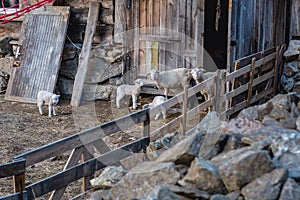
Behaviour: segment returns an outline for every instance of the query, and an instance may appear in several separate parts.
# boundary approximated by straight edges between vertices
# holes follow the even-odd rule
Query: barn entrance
[[[227,61],[227,45],[228,23],[228,0],[211,0],[209,1],[205,1],[204,27],[204,48],[211,57],[204,56],[204,66],[212,66],[211,59],[212,59],[219,69],[226,69]]]
[[[204,5],[203,1],[189,0],[142,0],[138,1],[135,1],[135,9],[138,10],[138,16],[134,28],[139,28],[137,36],[134,37],[135,50],[134,48],[134,62],[132,68],[135,68],[133,79],[144,76],[153,69],[156,69],[162,71],[183,67],[189,68],[192,67],[200,67],[203,63],[202,57],[203,47],[203,37],[202,39],[204,24]]]

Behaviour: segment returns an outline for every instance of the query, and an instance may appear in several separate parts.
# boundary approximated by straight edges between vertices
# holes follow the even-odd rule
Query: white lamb
[[[174,69],[166,71],[162,71],[160,72],[156,70],[152,70],[151,72],[147,74],[147,77],[150,76],[150,79],[155,82],[158,89],[164,89],[164,94],[166,98],[168,97],[168,93],[169,89],[178,89],[178,88],[182,89],[186,86],[188,86],[192,77],[191,74],[187,68],[176,68],[178,69]]]
[[[37,107],[38,105],[40,115],[43,115],[42,109],[42,105],[45,103],[47,105],[48,105],[49,112],[48,115],[51,119],[52,116],[51,115],[52,108],[53,110],[53,115],[56,115],[56,107],[59,101],[59,97],[61,96],[47,91],[39,91],[37,97]]]
[[[215,72],[206,72],[205,69],[201,68],[194,68],[191,70],[191,74],[193,78],[196,82],[198,84],[202,83],[201,82],[206,80],[215,75]],[[210,93],[213,92],[209,90],[211,90],[208,86],[206,89],[201,91],[201,93],[204,97],[206,101],[207,100],[210,98]]]
[[[139,94],[141,90],[141,88],[144,84],[142,80],[140,79],[136,79],[134,83],[136,84],[132,85],[127,85],[125,84],[118,86],[117,90],[116,101],[116,105],[119,110],[120,106],[120,101],[126,96],[130,95],[132,96],[133,108],[134,109],[138,108],[137,107],[137,99]]]
[[[143,109],[148,108],[153,108],[161,104],[165,101],[166,101],[166,98],[163,96],[158,96],[154,97],[154,98],[151,103],[147,104],[146,103],[143,107]],[[160,113],[159,111],[158,115],[157,113],[154,119],[156,120],[162,115],[164,120],[165,118],[166,120],[166,110],[164,109],[162,109]]]

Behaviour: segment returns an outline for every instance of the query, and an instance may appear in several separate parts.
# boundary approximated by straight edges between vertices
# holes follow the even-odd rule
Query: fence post
[[[184,89],[183,98],[182,119],[182,127],[181,125],[182,130],[181,133],[182,131],[182,136],[185,137],[186,129],[187,112],[188,98],[188,86],[185,86]]]
[[[274,80],[273,85],[274,83],[273,87],[274,89],[274,96],[278,93],[278,89],[279,75],[279,46],[277,46],[276,49],[275,67],[274,72]]]
[[[217,113],[221,114],[222,110],[222,106],[223,108],[225,107],[223,99],[224,95],[226,91],[225,90],[226,74],[226,70],[218,70],[216,76],[217,80],[216,83],[216,90],[215,94],[216,94],[215,100],[215,104],[214,106]]]
[[[236,78],[232,80],[231,85],[231,89],[230,91],[234,90],[237,86],[238,78]],[[238,61],[234,62],[234,68],[233,72],[237,71],[240,67],[240,63],[241,62]],[[234,105],[233,106],[234,102],[234,98],[233,96],[230,100],[229,104],[229,108],[233,107]]]
[[[150,142],[150,115],[149,111],[150,113],[150,108],[149,108],[145,110],[146,112],[146,119],[143,123],[143,133],[142,137],[146,137],[147,136]]]
[[[91,175],[87,176],[86,176],[82,178],[82,191],[84,192],[90,189],[91,187],[90,180],[94,177]],[[93,158],[93,156],[88,150],[86,147],[83,147],[82,160],[82,162],[84,162],[88,160]]]
[[[251,67],[249,77],[250,79],[249,80],[247,99],[246,103],[246,107],[249,107],[251,102],[252,94],[252,86],[254,77],[255,65],[256,60],[257,59],[253,58],[251,63]]]

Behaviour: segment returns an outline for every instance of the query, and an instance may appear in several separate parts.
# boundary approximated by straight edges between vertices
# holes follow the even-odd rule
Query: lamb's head
[[[135,86],[137,87],[141,87],[145,84],[144,83],[141,79],[136,79],[134,82]]]
[[[206,72],[206,70],[202,68],[193,68],[193,70],[192,68],[190,72],[191,74],[193,79],[196,80],[196,81],[201,79],[202,78],[202,74]]]
[[[51,101],[53,105],[57,105],[59,103],[59,99],[60,95],[54,94],[51,96]]]
[[[149,76],[152,81],[153,81],[157,80],[159,75],[159,71],[155,70],[151,70],[151,72],[150,72],[145,76],[148,77]]]

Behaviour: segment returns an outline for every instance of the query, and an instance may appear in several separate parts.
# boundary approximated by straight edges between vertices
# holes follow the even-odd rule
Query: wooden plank
[[[167,24],[167,0],[159,0],[160,4],[160,36],[163,37],[167,37],[167,30],[166,32]],[[165,71],[166,69],[166,46],[165,42],[160,42],[159,45],[159,70],[161,71]]]
[[[215,108],[216,112],[220,113],[222,106],[224,109],[224,97],[226,90],[225,91],[226,70],[218,70],[217,72],[216,79],[217,77],[215,92],[216,96],[215,103]]]
[[[213,104],[215,101],[215,97],[213,97],[208,100],[200,104],[192,109],[188,111],[188,118],[190,118],[190,116],[194,116],[198,114],[199,116],[199,112],[203,111],[211,106],[213,106]]]
[[[139,3],[139,37],[134,39],[138,39],[139,43],[139,47],[138,58],[137,58],[139,61],[137,66],[139,66],[138,69],[139,73],[137,74],[145,74],[147,73],[146,68],[146,42],[144,41],[139,41],[140,35],[144,35],[147,34],[146,29],[147,26],[146,21],[147,15],[146,8],[147,10],[146,2],[147,4],[146,0],[140,0]]]
[[[20,55],[18,58],[20,63],[19,67],[13,69],[5,96],[5,100],[18,101],[25,102],[36,103],[36,99],[38,91],[45,90],[53,92],[55,87],[59,71],[61,58],[62,56],[70,11],[70,7],[60,7],[44,6],[44,7],[34,10],[34,12],[27,13],[22,24],[21,32],[19,41],[20,49]]]
[[[92,188],[91,187],[90,180],[94,177],[91,175],[87,175],[83,177],[82,178],[82,182],[81,191],[85,192],[86,191],[87,191]],[[93,158],[93,156],[86,147],[87,146],[83,147],[83,154],[81,154],[81,159],[82,163],[83,163]]]
[[[241,86],[236,89],[229,92],[225,95],[226,100],[228,100],[234,97],[235,97],[240,94],[246,91],[248,88],[249,83],[245,84]]]
[[[20,193],[15,193],[13,194],[6,195],[4,196],[0,196],[0,200],[20,200]],[[27,192],[25,191],[23,191],[23,200],[27,200],[28,199],[27,194]]]
[[[139,73],[140,66],[139,61],[140,63],[139,53],[140,55],[140,48],[139,44],[140,44],[138,37],[139,38],[140,31],[139,27],[140,15],[140,1],[135,1],[133,2],[134,10],[132,14],[134,15],[133,20],[133,27],[132,27],[134,30],[134,36],[133,41],[134,39],[133,50],[133,67],[132,65],[133,80],[136,80]]]
[[[3,178],[15,175],[17,175],[25,173],[26,170],[25,165],[25,159],[20,158],[22,159],[17,159],[11,162],[6,163],[4,164],[0,164],[0,178]]]
[[[259,94],[254,96],[251,100],[251,104],[252,104],[273,93],[274,92],[273,88],[270,88],[270,89],[263,91]]]
[[[160,128],[152,132],[151,131],[150,138],[150,142],[155,141],[160,138],[164,136],[165,134],[169,133],[174,129],[179,127],[181,122],[181,116],[178,117],[172,120]]]
[[[150,109],[148,108],[146,113],[147,119],[144,121],[143,126],[143,133],[142,137],[146,137],[150,138],[150,116],[149,111]]]
[[[106,153],[100,156],[87,161],[88,162],[81,163],[66,170],[60,172],[37,182],[29,185],[25,188],[28,194],[28,199],[36,198],[48,193],[54,190],[57,190],[64,187],[73,182],[85,176],[91,175],[96,171],[104,168],[108,166],[112,165],[125,158],[132,155],[134,153],[140,152],[143,149],[145,149],[149,142],[149,137],[145,137],[125,145],[116,149]]]
[[[26,166],[30,166],[34,164],[42,161],[70,150],[92,143],[96,141],[100,138],[107,136],[118,131],[122,131],[137,124],[144,122],[147,118],[146,114],[147,110],[142,110],[131,114],[127,115],[118,119],[100,125],[83,131],[65,138],[59,140],[55,142],[48,144],[36,149],[27,152],[16,156],[15,159],[22,158],[26,159]]]
[[[246,106],[249,107],[250,105],[250,101],[252,97],[252,86],[254,77],[255,63],[256,65],[255,58],[252,59],[250,74],[249,72],[249,77],[250,79],[248,83],[248,88],[247,101]]]
[[[231,108],[226,111],[226,117],[229,118],[235,113],[241,110],[246,107],[246,101],[245,101],[238,103],[238,104]]]
[[[256,61],[255,66],[255,68],[261,67],[262,66],[275,59],[276,57],[276,53],[277,52],[273,53],[262,58]]]
[[[90,53],[92,46],[93,37],[95,32],[98,18],[100,5],[96,2],[90,2],[89,10],[85,34],[83,46],[81,52],[79,59],[79,63],[74,83],[72,96],[71,101],[71,105],[76,107],[80,106],[82,94],[83,89],[87,71],[89,58],[90,57]]]
[[[182,136],[185,136],[186,131],[186,127],[187,113],[188,97],[188,86],[185,86],[184,89],[183,96],[182,111],[182,115],[181,128],[181,132]]]
[[[246,65],[248,66],[244,66],[243,68],[238,69],[231,73],[226,76],[226,82],[232,81],[232,80],[237,78],[245,74],[246,72],[247,74],[250,70],[250,65]]]
[[[273,70],[257,78],[253,80],[253,87],[269,79],[273,77],[274,73],[274,68]]]
[[[77,164],[80,159],[83,152],[83,147],[78,147],[80,148],[73,149],[70,155],[66,164],[65,165],[63,170],[65,170]],[[58,190],[53,191],[50,197],[48,198],[51,200],[61,199],[63,195],[66,188],[67,187],[63,187]]]
[[[166,36],[154,35],[150,35],[140,34],[139,36],[139,40],[142,41],[161,42],[159,43],[169,43],[180,42],[182,38],[174,36],[170,35]]]

